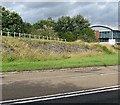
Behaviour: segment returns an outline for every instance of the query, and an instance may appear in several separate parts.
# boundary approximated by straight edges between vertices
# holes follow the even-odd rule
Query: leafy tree
[[[94,41],[96,41],[95,35],[93,30],[90,28],[89,27],[89,21],[82,16],[83,15],[78,15],[73,17],[67,16],[63,16],[58,19],[57,22],[50,17],[45,20],[41,20],[36,23],[32,25],[30,23],[24,22],[19,14],[14,12],[10,12],[10,11],[1,6],[0,5],[1,11],[0,17],[2,21],[2,30],[5,31],[25,33],[29,33],[38,35],[45,36],[57,37],[65,39],[68,41],[74,41],[79,39],[85,41],[89,42]],[[1,24],[1,20],[0,22]]]
[[[33,27],[36,29],[44,29],[45,27],[49,27],[54,28],[56,23],[55,22],[50,16],[47,20],[41,20],[34,24]]]
[[[34,29],[30,32],[33,34],[43,36],[56,37],[58,37],[57,34],[58,33],[54,31],[52,27],[48,26],[44,27],[44,29],[36,29],[32,28]]]
[[[93,36],[95,36],[93,31],[91,30],[93,29],[88,28],[90,24],[89,25],[89,21],[82,16],[80,15],[78,15],[71,18],[70,16],[63,16],[58,19],[55,29],[59,34],[59,37],[64,38],[66,38],[68,42],[69,41],[74,41],[81,38],[81,40],[88,41],[91,39],[86,40],[88,39],[87,38],[89,34],[92,36],[89,36],[93,38]],[[71,35],[68,35],[69,34]]]
[[[24,32],[30,34],[32,32],[33,28],[31,24],[26,22],[24,22]]]
[[[74,30],[74,31],[79,29],[80,30],[81,30],[88,27],[90,25],[88,20],[86,19],[81,15],[76,15],[78,16],[74,16],[72,19]]]
[[[86,42],[93,42],[98,40],[96,38],[94,32],[91,28],[87,27],[89,28],[85,28],[81,30],[78,30],[76,34],[78,34],[77,39],[80,39]],[[75,34],[75,33],[74,32],[74,34]]]
[[[2,30],[2,6],[0,6],[0,30]]]
[[[46,36],[57,37],[57,32],[54,31],[54,28],[56,24],[54,20],[50,17],[46,20],[43,20],[39,21],[33,25],[33,28],[32,33],[37,35]]]
[[[55,26],[56,31],[64,33],[70,31],[72,31],[72,22],[70,17],[68,16],[63,16],[59,18],[57,22],[56,27]]]
[[[62,36],[63,39],[66,39],[66,41],[73,41],[77,40],[76,37],[72,32],[69,31],[62,34]]]
[[[2,8],[2,30],[4,31],[17,32],[23,32],[24,27],[24,23],[22,19],[18,13],[12,12],[11,12],[7,10],[3,7]]]
[[[79,29],[80,30],[81,30],[89,26],[89,21],[84,18],[84,17],[80,15],[76,15],[78,16],[74,16],[72,19],[70,16],[63,16],[58,19],[56,27],[56,30],[59,31],[65,32],[70,31],[72,32]]]

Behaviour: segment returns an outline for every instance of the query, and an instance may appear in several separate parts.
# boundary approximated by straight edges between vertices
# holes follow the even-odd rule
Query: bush
[[[16,60],[17,59],[16,56],[12,55],[10,55],[8,56],[3,58],[2,61],[5,62],[12,62]]]
[[[102,51],[108,54],[112,54],[112,51],[108,50],[109,49],[105,46],[100,46]]]
[[[71,32],[64,32],[66,33],[62,33],[62,35],[61,35],[63,39],[65,39],[70,42],[73,41],[77,40],[76,36]]]

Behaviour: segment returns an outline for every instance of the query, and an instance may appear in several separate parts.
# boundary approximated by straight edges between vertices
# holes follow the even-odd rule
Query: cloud
[[[24,21],[32,23],[32,24],[40,20],[45,19],[49,17],[52,17],[53,19],[57,19],[61,16],[65,15],[74,16],[78,14],[80,14],[82,15],[89,20],[90,20],[90,23],[93,24],[99,23],[102,24],[110,25],[114,27],[118,26],[117,25],[118,19],[118,3],[116,2],[100,2],[97,0],[98,2],[4,2],[1,4],[11,11],[15,11],[21,15]],[[76,1],[78,0],[73,0]],[[109,0],[104,0],[107,1]]]
[[[103,0],[16,0],[18,1],[14,0],[1,0],[1,2],[103,2]],[[119,0],[104,0],[104,2],[119,2]]]

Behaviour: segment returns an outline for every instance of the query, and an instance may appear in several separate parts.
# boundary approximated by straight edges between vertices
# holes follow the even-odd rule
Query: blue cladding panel
[[[99,33],[99,38],[100,42],[107,42],[109,41],[107,40],[112,38],[112,31],[103,31]],[[113,38],[116,39],[116,42],[120,42],[120,31],[118,30],[113,30]]]
[[[108,39],[102,39],[104,38],[98,40],[101,42],[108,42]]]
[[[112,38],[112,32],[110,31],[104,31],[100,32],[100,38]]]
[[[116,38],[120,38],[120,31],[113,31],[113,36],[116,40]]]

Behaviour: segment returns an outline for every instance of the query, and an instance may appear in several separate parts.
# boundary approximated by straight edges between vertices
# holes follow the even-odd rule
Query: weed
[[[13,55],[10,55],[2,59],[2,61],[7,62],[12,62],[16,60],[17,58],[17,57]]]

